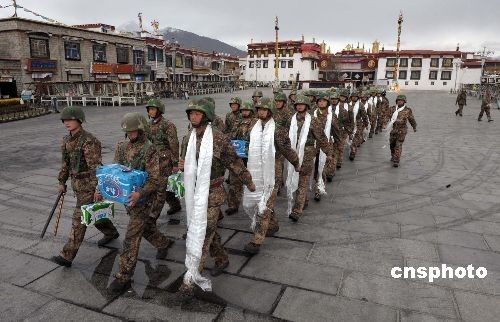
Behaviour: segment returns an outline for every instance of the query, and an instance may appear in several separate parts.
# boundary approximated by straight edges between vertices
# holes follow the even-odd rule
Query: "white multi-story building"
[[[306,43],[303,40],[299,41],[282,41],[278,43],[278,49],[279,53],[278,58],[278,77],[280,82],[291,82],[297,79],[302,82],[315,81],[319,80],[319,66],[318,68],[319,54],[321,49],[319,44],[313,43]],[[254,43],[248,44],[248,50],[244,70],[244,81],[254,81],[266,83],[275,81],[275,42],[267,42],[265,43]]]
[[[401,89],[424,90],[445,90],[447,91],[460,87],[460,70],[462,59],[462,52],[458,51],[411,50],[400,50],[399,67],[399,72],[397,76],[397,80]],[[396,67],[396,51],[380,51],[378,54],[378,66],[376,76],[376,85],[391,85],[393,81]]]

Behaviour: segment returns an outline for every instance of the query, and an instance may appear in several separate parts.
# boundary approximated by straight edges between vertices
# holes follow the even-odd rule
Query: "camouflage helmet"
[[[62,110],[60,119],[63,121],[66,120],[77,120],[81,123],[85,122],[85,115],[82,108],[77,106],[70,106],[66,107]]]
[[[303,95],[309,97],[311,96],[316,97],[317,94],[316,91],[315,91],[311,89],[309,90],[307,90],[303,92]]]
[[[317,102],[322,99],[328,101],[329,101],[329,95],[325,92],[317,92],[316,97],[315,95],[316,99],[316,103]]]
[[[303,94],[298,94],[294,103],[294,107],[295,106],[299,104],[304,104],[309,108],[311,104],[310,99],[306,96]]]
[[[246,110],[250,111],[252,115],[255,111],[255,109],[252,103],[248,102],[243,102],[241,108],[240,106],[240,111],[242,111]],[[262,100],[258,100],[256,105],[260,105]]]
[[[234,97],[230,99],[229,104],[229,105],[234,104],[238,104],[241,108],[242,103],[242,100],[238,97]]]
[[[189,119],[189,113],[192,111],[198,111],[204,114],[206,117],[210,122],[214,120],[215,116],[214,106],[211,102],[206,99],[202,99],[200,100],[192,100],[188,105],[186,109],[186,112]]]
[[[148,107],[153,107],[157,108],[159,112],[164,113],[165,113],[165,108],[164,104],[158,99],[154,98],[149,100],[148,101],[146,105],[146,109],[150,108]]]
[[[214,105],[214,109],[215,107],[215,100],[211,97],[207,97],[209,96],[202,98],[207,101],[208,101]]]
[[[367,98],[371,96],[370,93],[370,91],[366,90],[364,91],[362,91],[360,95],[361,98]]]
[[[350,97],[357,97],[359,98],[361,93],[359,92],[361,91],[354,90],[350,95]]]
[[[340,93],[338,91],[334,91],[336,92],[332,92],[329,96],[330,101],[331,100],[335,99],[339,99],[340,97]]]
[[[286,95],[282,92],[279,92],[274,95],[274,101],[282,101],[286,102],[287,100],[287,99]]]
[[[265,97],[266,98],[263,98],[254,106],[256,110],[260,109],[264,109],[268,110],[273,114],[275,113],[275,109],[276,109],[273,101],[269,98]]]
[[[293,95],[297,95],[297,90],[296,89],[292,89],[289,94],[289,96]]]
[[[404,100],[406,104],[407,101],[407,99],[406,95],[400,94],[396,97],[396,101],[400,100]]]
[[[339,92],[339,97],[342,96],[346,98],[350,97],[349,96],[349,90],[347,89],[341,89]]]
[[[263,95],[262,91],[258,90],[255,90],[252,95],[252,99],[254,97],[262,97]]]
[[[121,121],[121,125],[122,131],[127,132],[135,131],[140,130],[144,130],[147,123],[147,122],[144,116],[141,116],[141,114],[137,112],[133,112],[129,113],[126,113],[123,117]]]
[[[379,90],[375,87],[373,87],[370,91],[371,94],[374,94],[375,92],[375,94],[379,92]]]

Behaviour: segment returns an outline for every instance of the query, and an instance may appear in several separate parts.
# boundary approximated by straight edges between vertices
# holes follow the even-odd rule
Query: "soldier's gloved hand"
[[[134,192],[130,194],[128,201],[128,206],[130,207],[134,207],[136,205],[140,198],[140,193],[138,192]]]
[[[302,166],[298,165],[296,167],[295,165],[295,170],[296,172],[300,172],[301,167]]]
[[[414,132],[417,132],[417,129],[415,127]]]
[[[66,185],[59,185],[58,190],[59,193],[66,193]]]
[[[102,195],[98,192],[100,191],[95,191],[94,194],[93,198],[94,202],[102,201],[103,200]]]
[[[332,156],[327,156],[326,158],[326,162],[332,162],[333,160]]]
[[[178,168],[181,170],[185,169],[184,168],[184,163],[185,163],[183,159],[180,159],[178,163]]]
[[[248,190],[251,192],[255,192],[256,188],[255,184],[253,182],[247,186]]]

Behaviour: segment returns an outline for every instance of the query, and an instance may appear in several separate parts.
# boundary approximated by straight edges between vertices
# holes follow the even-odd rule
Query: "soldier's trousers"
[[[242,201],[244,185],[243,184],[239,179],[239,178],[230,172],[229,175],[229,188],[227,200],[228,208],[231,209],[238,209]],[[247,159],[243,159],[245,166],[247,165]],[[282,178],[282,173],[281,176]]]
[[[89,191],[74,191],[77,199],[76,205],[72,217],[72,226],[70,231],[69,238],[60,255],[68,261],[72,261],[75,257],[84,238],[87,227],[81,223],[81,206],[84,205],[91,204],[93,201],[94,190]],[[118,232],[116,228],[110,220],[105,220],[96,224],[94,226],[107,237],[115,236]]]
[[[459,106],[457,111],[455,113],[461,116],[462,116],[463,109],[464,105],[462,104],[457,105]]]
[[[266,234],[268,230],[275,231],[279,231],[279,225],[277,217],[274,211],[274,206],[277,193],[280,187],[277,181],[275,181],[275,185],[273,190],[267,202],[267,208],[261,216],[257,216],[256,220],[256,224],[253,236],[251,242],[259,245],[263,244]]]
[[[283,185],[284,181],[284,170],[285,164],[287,164],[283,155],[279,155],[275,160],[275,188],[277,187],[279,191]]]
[[[137,262],[137,258],[142,237],[143,237],[156,248],[162,248],[166,247],[170,244],[170,240],[157,229],[155,219],[149,216],[151,209],[151,202],[143,204],[137,205],[135,207],[127,208],[127,212],[129,216],[129,220],[126,235],[124,240],[122,253],[119,260],[119,271],[116,275],[116,278],[123,281],[127,281],[131,279],[134,273],[135,267]]]
[[[480,119],[482,118],[484,113],[486,113],[487,119],[490,120],[491,120],[490,109],[490,107],[481,107],[481,110],[479,116],[478,115],[478,120],[482,120]]]
[[[222,245],[221,238],[217,231],[217,224],[220,212],[220,205],[224,202],[225,196],[224,188],[221,186],[210,191],[208,208],[207,211],[207,225],[200,263],[199,267],[199,271],[202,272],[205,265],[205,262],[208,254],[215,259],[215,265],[219,267],[223,266],[228,260],[228,254]]]
[[[299,179],[297,191],[295,193],[294,205],[292,211],[299,217],[302,215],[304,206],[308,199],[308,185],[313,167],[312,160],[310,161],[304,161],[302,165],[301,170],[299,174]]]
[[[357,152],[357,150],[363,141],[363,129],[364,127],[360,126],[362,127],[357,127],[357,129],[353,139],[352,142],[350,150],[350,156],[355,156]]]
[[[370,123],[370,129],[369,134],[372,136],[375,132],[377,125],[378,127],[377,120],[378,118],[376,113],[373,113],[370,117],[369,119]]]
[[[341,134],[341,137],[339,141],[334,143],[334,147],[336,151],[336,165],[341,166],[343,161],[344,151],[345,151],[346,141],[348,137],[348,135],[344,130]]]
[[[384,121],[384,116],[382,112],[381,111],[377,111],[376,115],[377,121],[376,120],[375,134],[377,134],[382,132],[382,125]]]
[[[406,133],[404,134],[399,133],[395,133],[395,134],[391,133],[390,136],[390,145],[392,160],[394,162],[399,163],[401,157],[402,151],[402,146],[404,142]]]
[[[335,143],[333,139],[331,139],[330,144],[332,148],[333,153],[332,156],[332,160],[326,162],[323,173],[327,177],[332,177],[335,175],[336,167],[338,161],[339,155],[339,151],[337,151]]]

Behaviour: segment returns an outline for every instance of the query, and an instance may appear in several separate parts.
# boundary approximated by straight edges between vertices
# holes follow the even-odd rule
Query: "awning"
[[[131,78],[130,74],[119,74],[117,75],[119,80],[130,80]]]
[[[83,69],[66,69],[66,72],[70,73],[68,74],[77,75],[82,75],[83,73]]]
[[[33,79],[42,79],[50,77],[52,77],[52,73],[35,73],[35,72],[31,74]]]
[[[108,75],[106,74],[96,74],[94,75],[95,79],[107,79],[108,77]]]

